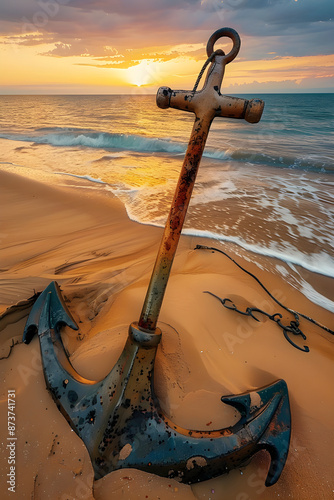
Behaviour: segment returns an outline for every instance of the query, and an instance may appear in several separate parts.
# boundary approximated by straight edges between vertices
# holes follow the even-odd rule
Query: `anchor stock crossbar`
[[[290,442],[290,409],[286,383],[280,380],[258,390],[239,395],[222,397],[222,402],[239,410],[240,418],[233,426],[212,431],[199,431],[183,428],[171,422],[161,409],[153,388],[153,380],[155,356],[162,334],[157,323],[168,279],[211,123],[214,117],[241,118],[253,123],[260,120],[264,104],[259,100],[247,100],[221,95],[220,88],[226,64],[235,59],[240,47],[239,35],[231,28],[223,28],[212,35],[207,46],[207,52],[212,61],[204,86],[200,91],[174,91],[167,87],[158,89],[157,104],[162,108],[170,107],[195,113],[195,120],[178,183],[139,321],[131,324],[127,341],[117,363],[102,381],[85,380],[72,366],[65,352],[60,333],[61,327],[67,325],[74,329],[78,328],[66,307],[57,284],[53,281],[39,297],[33,307],[24,331],[24,341],[28,344],[37,331],[39,337],[44,373],[47,386],[59,409],[85,444],[91,457],[96,480],[117,469],[130,467],[191,483],[214,477],[242,464],[261,448],[270,452],[271,463],[266,481],[267,486],[274,484],[280,476],[286,460]],[[214,43],[223,35],[233,39],[233,49],[226,56],[222,50],[213,51]]]

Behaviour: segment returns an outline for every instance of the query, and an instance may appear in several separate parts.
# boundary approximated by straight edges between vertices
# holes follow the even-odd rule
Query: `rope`
[[[209,57],[204,64],[198,76],[194,86],[192,92],[195,93],[202,77],[205,70],[208,65],[214,58],[217,52],[218,51],[214,51]]]
[[[273,296],[269,291],[257,277],[239,264],[230,256],[225,252],[219,249],[212,247],[205,246],[201,245],[197,245],[194,249],[205,249],[220,252],[228,258],[238,267],[244,272],[253,278],[274,301],[281,307],[295,316],[297,324],[297,328],[299,324],[298,320],[300,316],[301,317],[312,323],[331,334],[334,335],[334,331],[327,327],[328,326],[323,325],[312,318],[305,315],[286,306]],[[228,298],[224,300],[229,300]],[[277,319],[274,320],[277,321]]]

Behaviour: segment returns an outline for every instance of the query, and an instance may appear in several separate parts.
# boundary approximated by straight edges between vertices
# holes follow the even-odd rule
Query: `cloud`
[[[54,38],[53,35],[44,35],[46,34],[36,32],[31,34],[19,35],[8,36],[0,38],[0,44],[5,45],[33,46],[42,44],[53,43]]]
[[[157,63],[163,63],[183,58],[191,59],[195,61],[205,59],[205,48],[204,44],[188,45],[184,44],[178,46],[172,47],[166,51],[164,48],[146,49],[128,49],[122,54],[117,53],[112,55],[106,54],[103,56],[94,58],[96,62],[76,63],[80,65],[91,66],[99,68],[105,68],[126,69],[138,65],[144,60],[146,64]],[[202,48],[197,48],[198,45]]]
[[[40,57],[72,58],[82,58],[82,65],[89,65],[101,68],[127,68],[137,65],[142,61],[157,62],[168,62],[184,57],[197,61],[205,59],[205,43],[212,32],[223,26],[232,26],[241,34],[242,46],[238,60],[257,61],[293,56],[297,57],[331,53],[333,25],[333,0],[304,0],[12,0],[0,3],[0,30],[3,35],[0,43],[21,46],[41,46]],[[222,47],[226,41],[221,40],[217,44]],[[81,63],[75,59],[75,64]]]
[[[97,44],[91,44],[90,42],[80,38],[78,38],[67,42],[59,42],[55,43],[53,48],[45,52],[39,53],[42,55],[57,57],[74,57],[78,56],[87,57],[93,57],[101,60],[111,60],[121,58],[125,56],[119,54],[117,50],[110,46],[104,46],[99,43]]]
[[[255,2],[248,0],[243,0],[233,11],[229,11],[229,20],[239,25],[245,34],[262,37],[278,36],[283,36],[287,33],[298,35],[302,33],[305,35],[313,33],[322,33],[328,31],[328,24],[333,25],[333,2],[330,0],[318,0],[315,5],[314,0],[266,0]],[[312,43],[316,45],[316,40],[309,40],[307,47]],[[256,4],[259,4],[259,8],[255,9]]]
[[[332,0],[318,0],[315,7],[314,0],[176,0],[13,0],[0,3],[0,19],[13,24],[12,29],[18,29],[23,23],[30,23],[40,28],[46,21],[55,28],[54,33],[69,35],[70,24],[76,32],[78,25],[91,27],[86,34],[95,33],[97,26],[103,31],[112,27],[119,29],[136,26],[136,32],[140,34],[145,27],[150,27],[150,31],[155,32],[161,27],[170,33],[173,29],[180,32],[198,28],[203,25],[215,15],[215,21],[221,25],[224,20],[245,25],[250,33],[261,24],[263,29],[255,34],[260,37],[266,31],[279,26],[283,29],[288,29],[292,26],[329,21],[333,15],[333,5]],[[45,24],[45,30],[50,31]]]

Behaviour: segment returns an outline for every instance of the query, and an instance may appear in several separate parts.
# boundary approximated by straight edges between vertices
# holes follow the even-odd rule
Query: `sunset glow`
[[[129,67],[127,71],[128,77],[128,83],[129,83],[138,87],[150,85],[156,81],[158,71],[156,62],[155,64],[147,60],[142,60],[138,65]]]
[[[222,2],[207,0],[175,3],[162,0],[146,3],[143,10],[133,0],[122,3],[117,2],[73,0],[19,0],[13,7],[0,7],[0,50],[1,58],[0,93],[132,93],[136,91],[154,93],[161,84],[177,88],[191,88],[206,58],[206,42],[213,31],[225,25],[233,26],[240,34],[243,43],[239,55],[226,73],[224,84],[226,91],[265,92],[332,91],[334,79],[334,58],[329,43],[332,21],[330,14],[331,0],[321,0],[315,13],[310,0],[273,2],[261,0],[256,7],[250,0],[226,1]],[[229,51],[229,40],[220,40],[218,46]]]

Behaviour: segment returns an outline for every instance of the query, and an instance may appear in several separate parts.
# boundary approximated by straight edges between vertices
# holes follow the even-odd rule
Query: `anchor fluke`
[[[59,286],[54,280],[48,286],[39,296],[33,306],[24,329],[23,338],[24,343],[29,344],[32,339],[41,327],[41,320],[46,318],[41,318],[45,303],[48,299],[50,301],[49,308],[50,313],[47,313],[48,321],[48,327],[54,329],[66,325],[75,330],[78,330],[78,326],[72,317],[67,307],[61,294]]]
[[[256,446],[257,450],[264,449],[270,453],[271,461],[265,484],[268,486],[275,484],[279,478],[284,467],[287,457],[289,448],[291,429],[291,418],[287,385],[284,380],[280,380],[272,384],[267,386],[256,391],[249,392],[235,396],[222,397],[223,402],[232,406],[240,412],[241,418],[238,424],[243,426],[251,417],[252,413],[261,412],[268,412],[269,407],[274,408],[271,418],[267,423],[267,427],[258,441]]]

